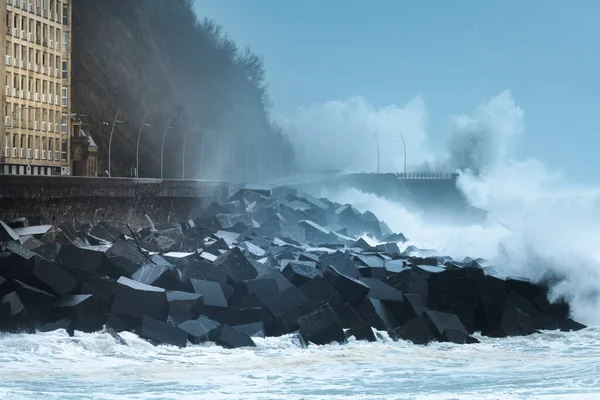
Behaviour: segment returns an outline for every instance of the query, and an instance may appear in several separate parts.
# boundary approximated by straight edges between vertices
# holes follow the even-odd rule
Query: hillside
[[[110,129],[118,109],[120,123],[116,125],[112,147],[112,175],[129,176],[131,167],[135,166],[136,141],[144,115],[151,126],[144,129],[140,146],[140,177],[160,177],[160,146],[167,122],[171,120],[165,147],[165,178],[181,178],[183,142],[186,132],[191,128],[186,148],[186,178],[221,178],[239,181],[266,178],[271,171],[276,176],[289,170],[290,146],[279,128],[271,124],[269,117],[269,100],[262,59],[247,50],[239,50],[215,22],[206,20],[198,22],[190,0],[78,0],[73,7],[73,113],[83,114],[102,153],[106,170]],[[204,161],[200,160],[202,143],[205,134]]]

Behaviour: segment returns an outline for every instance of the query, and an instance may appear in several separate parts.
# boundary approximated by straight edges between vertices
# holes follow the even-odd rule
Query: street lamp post
[[[111,158],[112,140],[114,132],[115,126],[118,123],[122,123],[125,121],[120,121],[119,122],[118,117],[120,113],[120,109],[118,109],[114,120],[112,126],[110,135],[109,140],[108,159],[109,157],[108,164],[108,173],[109,177],[112,177],[111,170]]]
[[[189,133],[192,131],[198,131],[198,128],[189,128],[186,133],[183,144],[182,155],[182,179],[185,179],[185,163],[186,147]]]
[[[404,176],[406,179],[407,173],[407,161],[406,150],[406,146],[405,139],[403,133],[401,133],[397,136],[400,137],[402,139],[404,150]]]
[[[169,118],[163,137],[161,147],[161,180],[163,179],[164,173],[164,145],[167,134],[170,129],[174,128],[170,126],[171,120],[171,118]]]
[[[139,176],[139,149],[140,141],[143,129],[145,126],[149,127],[153,126],[152,125],[145,123],[146,119],[146,115],[145,113],[138,135],[136,149],[136,171],[135,175],[137,179]]]
[[[375,133],[372,135],[375,139],[377,144],[377,172],[379,175],[380,171],[380,146],[377,133]]]

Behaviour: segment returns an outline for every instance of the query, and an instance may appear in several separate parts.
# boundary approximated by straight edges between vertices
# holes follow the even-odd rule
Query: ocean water
[[[443,343],[418,346],[405,342],[393,342],[383,334],[379,343],[351,341],[345,345],[310,346],[306,349],[299,348],[291,336],[276,338],[256,338],[257,348],[228,350],[209,344],[191,346],[181,349],[170,346],[154,346],[129,333],[122,334],[129,346],[118,345],[110,335],[102,333],[87,334],[77,333],[72,339],[63,331],[30,335],[3,335],[0,339],[0,399],[33,399],[360,399],[600,399],[600,328],[588,328],[582,331],[569,333],[546,332],[526,337],[499,339],[479,338],[483,342],[475,345],[458,345]]]

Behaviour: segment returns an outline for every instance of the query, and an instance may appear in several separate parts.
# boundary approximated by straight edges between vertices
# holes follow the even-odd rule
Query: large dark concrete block
[[[28,249],[36,254],[47,260],[51,261],[60,262],[58,255],[62,246],[60,243],[45,243],[33,249]]]
[[[385,279],[385,282],[403,293],[416,293],[420,295],[425,303],[428,299],[428,285],[427,280],[413,269],[407,269],[394,274]]]
[[[162,321],[166,321],[169,309],[166,294],[164,289],[148,285],[123,277],[118,279],[111,310],[112,313],[118,315],[126,317],[139,318],[146,316]]]
[[[119,315],[109,314],[106,319],[106,327],[112,329],[116,332],[130,331],[134,331],[139,324],[139,319],[135,318],[118,316]]]
[[[504,305],[508,299],[508,295],[506,288],[505,281],[495,277],[488,275],[479,281],[477,286],[479,307],[475,314],[475,331],[481,331],[483,335],[488,335],[493,331],[498,329],[499,316]]]
[[[148,257],[141,252],[140,251],[136,244],[119,237],[105,253],[112,267],[111,275],[120,274],[119,276],[131,277],[141,266],[150,262]]]
[[[244,281],[256,278],[258,275],[257,271],[244,255],[239,248],[235,247],[220,256],[212,263],[216,266],[227,270],[231,284],[236,285],[240,284]]]
[[[101,251],[77,247],[73,245],[63,245],[60,249],[58,257],[65,266],[83,268],[88,270],[97,272],[101,274],[109,276],[112,271],[112,266],[109,262],[105,252]],[[110,276],[117,279],[119,277]]]
[[[396,328],[399,324],[395,318],[394,314],[389,306],[380,300],[372,298],[365,298],[358,303],[353,305],[353,308],[362,321],[379,330],[390,330]]]
[[[94,294],[97,302],[98,302],[101,308],[108,311],[112,306],[115,290],[117,285],[115,281],[103,275],[96,272],[81,268],[72,268],[65,268],[81,285],[73,294]]]
[[[367,296],[376,299],[384,301],[389,301],[398,302],[402,303],[404,300],[402,292],[384,282],[377,279],[371,278],[361,278],[361,281],[367,285],[370,290]]]
[[[265,334],[264,332],[265,330],[263,322],[254,322],[254,323],[232,326],[232,328],[250,337],[260,337],[264,338]]]
[[[253,308],[225,310],[216,315],[215,320],[222,324],[226,324],[232,326],[243,325],[247,324],[260,322],[262,323],[264,318],[263,311],[262,307],[253,307]]]
[[[420,316],[409,321],[402,326],[390,332],[390,337],[395,340],[406,340],[419,345],[424,345],[437,340],[437,338],[432,329],[426,317],[424,316]]]
[[[206,315],[212,318],[213,317],[220,312],[229,307],[226,295],[221,285],[216,282],[192,279],[191,282],[194,292],[202,295],[203,299],[203,304],[192,308],[192,311],[197,314],[201,314]]]
[[[506,279],[506,288],[508,292],[513,292],[517,294],[530,300],[534,300],[539,296],[547,293],[547,289],[543,286],[539,284],[532,283],[529,279],[520,277],[510,277]]]
[[[399,323],[403,324],[417,317],[422,316],[423,312],[426,308],[424,303],[420,294],[410,293],[406,293],[404,296],[403,308],[400,314],[394,313],[395,316]]]
[[[35,333],[35,326],[18,294],[15,292],[11,292],[2,297],[0,304],[0,332],[21,333]]]
[[[59,330],[65,330],[70,337],[74,337],[74,330],[71,321],[66,318],[60,320],[46,323],[39,328],[39,332],[51,332]]]
[[[301,338],[306,342],[322,345],[334,342],[342,343],[346,342],[346,338],[340,322],[337,316],[328,303],[317,310],[301,317],[298,319],[299,331]]]
[[[36,329],[48,321],[49,317],[49,311],[52,305],[55,300],[55,296],[47,292],[29,285],[18,280],[11,280],[4,283],[0,286],[0,296],[4,296],[14,291],[22,303],[31,322]]]
[[[38,256],[34,253],[24,248],[16,242],[9,242],[0,246],[0,276],[2,276],[8,280],[14,279],[26,282],[29,280],[34,264],[35,260]]]
[[[4,221],[0,220],[0,243],[3,243],[13,241],[19,241],[19,236],[12,228],[7,225]]]
[[[358,303],[368,295],[370,288],[364,283],[359,280],[341,273],[333,267],[329,266],[324,272],[324,276],[334,288],[341,296],[344,301],[353,304]]]
[[[180,329],[162,321],[153,318],[148,316],[144,316],[136,330],[136,333],[141,337],[157,344],[168,344],[180,347],[186,347],[187,343],[187,333]]]
[[[332,235],[331,231],[316,223],[312,221],[308,220],[303,220],[298,223],[304,229],[306,241],[307,241],[316,245],[320,244],[329,243],[332,241]]]
[[[464,333],[464,332],[449,329],[444,331],[441,338],[441,342],[449,342],[459,344],[475,344],[480,342],[477,339]]]
[[[250,280],[244,282],[243,286],[246,294],[255,294],[263,303],[267,303],[266,302],[280,293],[279,288],[275,279],[265,279],[259,278]]]
[[[151,264],[144,264],[132,276],[133,280],[149,285],[159,287],[168,290],[183,290],[183,284],[176,269],[172,267],[163,266]]]
[[[71,295],[63,297],[54,304],[51,311],[52,319],[55,320],[68,319],[71,323],[71,327],[75,330],[86,332],[94,332],[102,330],[107,318],[102,314],[94,295],[90,294],[84,294],[82,295]]]
[[[205,316],[200,316],[196,319],[186,321],[178,325],[178,328],[184,331],[188,336],[189,342],[196,344],[208,341],[215,341],[220,330],[221,324]]]
[[[510,302],[506,302],[502,307],[500,315],[497,315],[499,326],[495,329],[485,333],[492,337],[519,336],[525,336],[534,333],[535,331],[532,327],[532,317]]]
[[[267,308],[275,318],[277,323],[276,327],[270,326],[266,326],[267,336],[279,336],[283,334],[290,333],[298,329],[296,320],[301,316],[311,311],[311,301],[297,288],[293,286],[283,292],[272,298],[265,304]]]
[[[461,332],[466,335],[468,334],[467,330],[458,317],[454,314],[436,311],[426,310],[424,312],[424,316],[429,323],[436,338],[440,339],[446,330],[451,330]]]
[[[271,279],[276,282],[279,293],[280,293],[294,286],[289,280],[278,271],[273,271],[267,274],[259,276],[256,280],[262,280]]]
[[[316,267],[309,264],[311,262],[289,262],[281,272],[295,287],[300,287],[311,280],[317,277],[322,276],[322,272],[317,269]]]
[[[72,293],[77,288],[78,283],[74,276],[67,271],[64,267],[57,263],[40,259],[36,259],[34,263],[34,267],[32,271],[32,276],[45,287],[43,288],[59,296],[65,296]]]
[[[346,332],[346,338],[354,337],[356,340],[372,342],[376,342],[377,340],[373,331],[372,327],[368,324],[362,324],[349,329]]]
[[[248,347],[256,347],[256,345],[252,339],[247,335],[238,330],[235,329],[228,325],[222,325],[215,341],[216,344],[225,348],[231,349],[235,348]]]
[[[195,261],[188,267],[183,270],[182,279],[183,282],[188,282],[192,279],[203,280],[207,280],[217,282],[222,285],[226,285],[228,281],[228,272],[226,269],[218,267],[206,261]]]

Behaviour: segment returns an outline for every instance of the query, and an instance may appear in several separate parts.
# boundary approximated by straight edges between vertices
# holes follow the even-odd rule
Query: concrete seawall
[[[195,211],[213,200],[221,201],[227,197],[229,186],[227,182],[215,181],[196,181],[116,178],[55,177],[0,175],[0,219],[8,220],[24,216],[39,216],[48,222],[59,223],[73,221],[94,223],[99,221],[124,222],[133,226],[148,225],[147,215],[156,223],[170,223],[182,221],[194,216]]]

